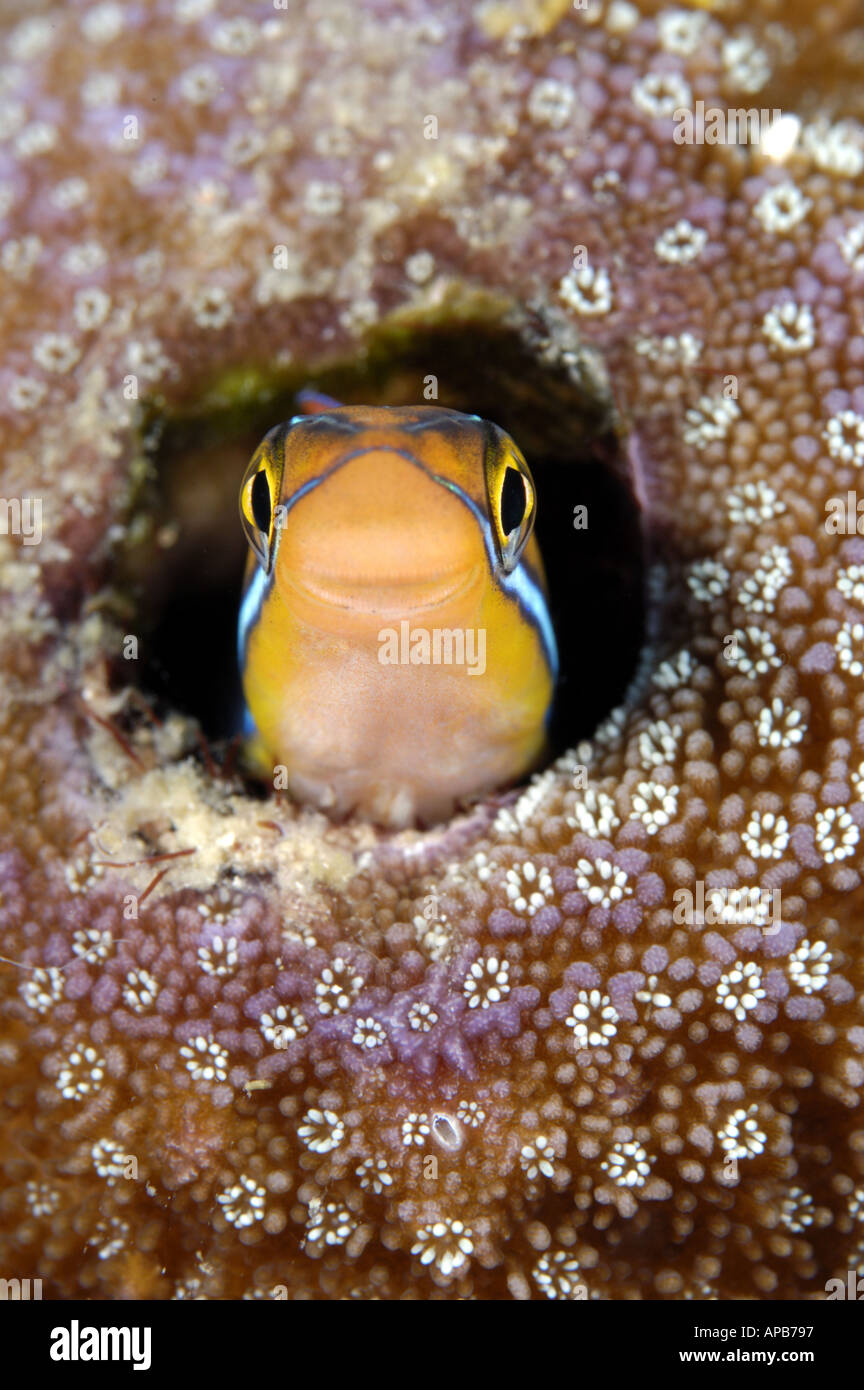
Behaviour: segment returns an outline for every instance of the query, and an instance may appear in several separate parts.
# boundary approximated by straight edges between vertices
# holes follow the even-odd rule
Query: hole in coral
[[[151,462],[122,568],[121,581],[138,609],[135,630],[141,633],[138,683],[146,695],[154,697],[158,714],[174,708],[197,719],[207,739],[219,742],[234,735],[242,710],[242,695],[236,656],[236,620],[247,545],[238,519],[237,496],[241,472],[258,441],[258,426],[225,411],[201,420],[153,420],[146,436]]]
[[[561,672],[551,731],[554,755],[589,733],[620,699],[635,668],[643,637],[643,560],[638,507],[626,480],[621,441],[612,428],[607,407],[567,368],[531,351],[524,328],[461,322],[454,326],[400,328],[360,361],[315,372],[314,386],[346,403],[397,404],[424,402],[431,377],[437,380],[438,404],[490,418],[512,434],[527,458],[538,489],[537,533],[549,580],[550,606],[560,648]],[[236,394],[227,382],[211,391],[201,415],[151,415],[146,434],[146,482],[141,490],[119,582],[136,605],[144,645],[136,674],[139,686],[164,710],[175,708],[196,718],[210,741],[228,740],[238,730],[242,704],[235,650],[236,621],[246,548],[236,506],[239,484],[248,459],[269,427],[295,413],[295,394],[310,378],[272,381],[256,377]],[[129,663],[120,662],[120,677],[128,679]]]

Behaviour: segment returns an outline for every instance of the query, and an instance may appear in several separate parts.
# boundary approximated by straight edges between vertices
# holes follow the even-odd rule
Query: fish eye
[[[526,461],[513,440],[497,427],[487,426],[487,441],[485,457],[487,496],[495,541],[500,562],[505,573],[511,573],[518,564],[532,531],[536,513],[536,495],[532,477]]]
[[[253,519],[259,530],[265,534],[269,533],[271,517],[271,500],[269,484],[266,472],[263,468],[256,473],[251,485],[250,496]]]
[[[520,527],[523,521],[527,505],[526,489],[521,471],[508,465],[505,472],[501,490],[500,510],[502,531],[506,537]]]
[[[277,528],[274,524],[275,505],[279,498],[284,468],[284,427],[277,427],[264,438],[253,456],[245,472],[241,485],[239,498],[241,521],[248,542],[265,572],[269,572],[272,561]]]

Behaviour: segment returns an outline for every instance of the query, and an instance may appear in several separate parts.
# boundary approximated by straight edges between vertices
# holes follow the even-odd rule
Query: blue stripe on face
[[[246,652],[250,633],[260,614],[265,595],[269,587],[269,577],[257,563],[252,577],[242,599],[238,620],[238,662],[242,674],[245,666]]]
[[[320,485],[349,462],[365,454],[378,452],[382,446],[377,445],[369,446],[364,445],[350,451],[341,456],[320,474],[309,479],[292,494],[277,504],[277,510],[281,508],[282,523],[289,511],[309,492]],[[387,446],[385,451],[400,456],[424,472],[427,471],[410,451]],[[312,417],[298,417],[304,421],[317,419],[322,417],[310,416]],[[271,568],[275,567],[275,549]],[[278,546],[278,532],[275,542]],[[444,479],[435,479],[444,483]]]
[[[495,576],[502,589],[516,600],[521,612],[540,637],[548,667],[553,679],[557,680],[559,665],[557,644],[545,596],[536,578],[521,561],[510,574],[503,572],[495,548],[491,523],[474,501],[455,484],[443,478],[437,479],[466,504],[474,516],[483,536],[491,573]]]
[[[498,574],[501,587],[515,596],[519,605],[540,636],[549,670],[553,681],[557,681],[559,666],[557,643],[545,596],[536,579],[521,562],[510,574]]]

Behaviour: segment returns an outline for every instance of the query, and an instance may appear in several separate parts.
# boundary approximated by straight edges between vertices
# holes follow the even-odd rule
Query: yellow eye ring
[[[271,430],[256,450],[244,474],[240,489],[239,506],[242,525],[248,541],[265,572],[269,572],[272,562],[277,529],[277,514],[284,469],[284,426],[278,426]]]
[[[503,569],[508,574],[517,566],[532,531],[536,515],[536,489],[527,463],[512,439],[493,425],[493,434],[487,446],[485,463],[487,495],[497,549]]]

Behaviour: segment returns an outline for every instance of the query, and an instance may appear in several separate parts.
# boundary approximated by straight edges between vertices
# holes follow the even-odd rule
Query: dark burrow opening
[[[236,622],[247,547],[238,516],[238,486],[249,458],[268,428],[294,414],[296,391],[310,384],[348,404],[434,403],[492,419],[515,438],[533,471],[538,495],[537,534],[547,573],[551,612],[560,648],[561,672],[551,731],[553,755],[588,735],[621,698],[634,671],[644,636],[643,545],[638,507],[628,481],[621,440],[607,407],[570,366],[538,360],[524,328],[459,322],[455,327],[426,327],[392,336],[362,360],[246,387],[237,401],[226,388],[199,414],[150,411],[144,435],[144,483],[138,495],[118,583],[135,607],[140,660],[115,662],[116,683],[134,681],[158,715],[173,709],[194,717],[216,752],[239,731],[242,699],[236,655]],[[430,377],[436,381],[437,398],[429,398]]]

